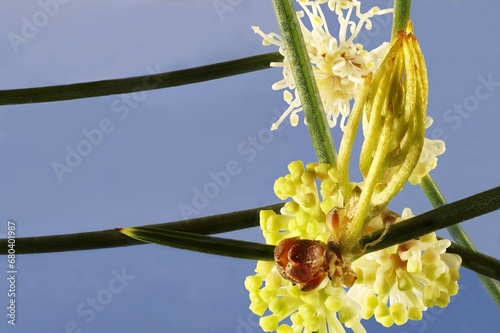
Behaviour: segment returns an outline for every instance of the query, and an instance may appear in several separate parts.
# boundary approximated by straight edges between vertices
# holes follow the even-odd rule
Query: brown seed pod
[[[274,256],[278,271],[281,276],[299,286],[302,291],[307,291],[317,288],[326,277],[330,278],[334,286],[343,286],[350,287],[355,283],[357,276],[350,266],[350,261],[343,256],[342,237],[345,231],[349,226],[351,220],[346,214],[345,208],[339,207],[334,207],[326,216],[326,224],[331,234],[328,243],[313,240],[301,239],[297,237],[282,240],[275,248],[274,252]]]
[[[308,291],[314,289],[319,286],[324,279],[328,274],[330,267],[327,257],[327,248],[326,244],[320,241],[308,240],[300,240],[299,237],[296,237],[282,240],[276,247],[274,253],[275,261],[277,265],[278,272],[286,279],[298,285],[304,291]]]

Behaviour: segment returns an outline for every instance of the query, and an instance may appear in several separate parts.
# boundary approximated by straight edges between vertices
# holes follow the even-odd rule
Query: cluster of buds
[[[348,200],[356,197],[355,204],[348,207],[352,212],[352,221],[346,232],[346,246],[354,248],[370,220],[382,212],[391,199],[399,192],[414,170],[419,160],[424,143],[428,88],[425,62],[410,22],[407,29],[400,31],[390,44],[386,55],[376,73],[367,77],[354,106],[341,142],[338,161],[339,182],[342,195]],[[363,176],[363,191],[358,195],[354,190],[348,175],[354,140],[360,123],[362,121],[364,138],[359,160],[360,171]]]

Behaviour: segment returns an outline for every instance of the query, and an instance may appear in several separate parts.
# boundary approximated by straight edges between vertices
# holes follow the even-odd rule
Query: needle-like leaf
[[[390,227],[390,230],[382,240],[373,246],[366,249],[367,252],[372,252],[407,241],[437,230],[448,227],[472,218],[500,209],[500,186],[495,188],[476,194],[461,200],[438,207],[430,211],[400,222]],[[364,236],[361,241],[362,245],[372,242],[380,238],[383,230],[380,230],[371,234]]]
[[[132,227],[128,228],[120,228],[116,230],[132,238],[145,242],[210,254],[246,259],[271,261],[274,260],[274,246],[270,245],[244,241],[201,235],[171,230],[167,230],[150,227]]]
[[[57,235],[30,237],[24,237],[16,238],[15,248],[18,255],[24,254],[71,251],[118,247],[144,244],[143,242],[124,236],[113,229],[99,231]],[[260,210],[265,209],[273,210],[278,213],[283,204],[279,204],[217,215],[198,218],[176,222],[148,225],[147,226],[161,229],[174,230],[202,234],[214,234],[254,227],[259,225],[259,214]],[[8,254],[8,239],[0,239],[0,255],[4,255]]]
[[[206,81],[255,71],[270,68],[270,62],[281,61],[283,58],[280,53],[274,52],[260,55],[192,68],[162,73],[152,73],[148,75],[126,78],[62,85],[20,89],[4,90],[0,91],[0,105],[11,105],[60,101],[105,96],[117,94],[159,89]]]

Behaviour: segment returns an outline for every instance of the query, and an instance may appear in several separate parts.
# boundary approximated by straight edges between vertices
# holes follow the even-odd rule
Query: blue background
[[[62,102],[0,107],[0,236],[5,239],[8,219],[16,220],[18,237],[49,235],[182,220],[181,204],[193,206],[194,193],[212,181],[210,173],[225,170],[229,161],[237,161],[240,170],[219,193],[189,217],[204,216],[278,203],[271,188],[275,179],[287,173],[286,166],[292,160],[314,161],[315,155],[305,126],[292,127],[286,122],[278,132],[269,133],[270,123],[286,108],[281,92],[271,91],[271,85],[282,77],[278,68],[191,85],[136,94],[136,103],[125,104],[121,99],[133,96],[112,96]],[[51,16],[44,14],[43,1],[0,2],[0,89],[8,89],[63,84],[148,74],[148,67],[164,72],[276,51],[271,47],[264,47],[249,26],[258,25],[266,32],[278,32],[271,1],[241,0],[143,0],[71,1],[51,7]],[[249,300],[243,282],[256,266],[252,261],[224,258],[150,245],[80,252],[17,256],[17,326],[7,325],[7,272],[5,256],[0,258],[0,332],[70,332],[261,332],[257,317],[248,310]],[[429,113],[435,121],[427,137],[445,139],[448,148],[432,175],[450,202],[499,185],[500,151],[500,86],[492,86],[487,99],[473,99],[482,78],[500,82],[498,35],[500,3],[494,1],[414,0],[412,14],[415,30],[427,61],[430,88]],[[499,310],[473,273],[462,268],[461,290],[446,309],[429,309],[422,321],[386,330],[372,320],[364,325],[369,332],[456,332],[491,331],[500,326]],[[85,137],[82,131],[92,131],[107,117],[113,128],[81,163],[59,180],[52,166],[53,162],[65,163],[67,145],[74,150]],[[500,214],[496,212],[462,224],[481,252],[500,257]],[[407,185],[389,207],[398,212],[410,206],[416,215],[432,208],[420,188]],[[359,37],[368,50],[389,39],[390,21],[385,17],[374,20],[373,30]],[[22,36],[27,21],[39,23],[35,30],[29,31],[25,42],[14,48],[8,37],[12,33]],[[230,237],[263,242],[259,228],[224,235]],[[86,301],[97,296],[107,305],[92,311]],[[118,271],[130,276],[121,284],[113,280]],[[470,105],[461,115],[453,105]],[[226,11],[216,10],[217,3],[227,4]],[[378,2],[383,9],[389,2]],[[340,138],[335,128],[336,143]]]

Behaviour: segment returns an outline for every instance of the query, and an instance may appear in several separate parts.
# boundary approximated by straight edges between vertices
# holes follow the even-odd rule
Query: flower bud
[[[424,59],[416,37],[413,33],[413,28],[410,21],[406,30],[401,30],[391,43],[388,52],[384,58],[380,67],[375,74],[370,85],[363,114],[363,130],[365,137],[360,157],[360,168],[367,181],[373,176],[374,192],[371,199],[372,207],[383,209],[395,194],[399,192],[412,173],[420,157],[425,137],[426,114],[428,98],[428,90],[427,73]]]

